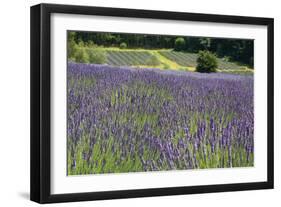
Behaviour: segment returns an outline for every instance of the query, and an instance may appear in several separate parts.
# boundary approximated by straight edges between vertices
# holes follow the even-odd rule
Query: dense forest
[[[207,50],[214,53],[219,57],[223,57],[233,61],[248,65],[253,69],[254,42],[253,40],[241,39],[214,38],[204,37],[185,37],[161,35],[134,34],[116,33],[108,33],[86,32],[69,32],[68,34],[72,36],[67,39],[72,39],[77,43],[82,42],[85,44],[95,44],[99,46],[110,47],[133,48],[157,49],[166,48],[172,48],[177,51],[190,52],[197,53],[202,50]]]

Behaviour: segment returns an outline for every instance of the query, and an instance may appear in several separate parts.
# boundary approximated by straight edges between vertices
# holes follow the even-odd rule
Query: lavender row
[[[68,174],[69,175],[103,173],[137,172],[150,171],[239,167],[254,166],[254,150],[253,77],[224,74],[202,74],[191,72],[162,71],[155,69],[137,69],[99,65],[68,63],[68,75],[67,102],[68,106],[67,119]]]

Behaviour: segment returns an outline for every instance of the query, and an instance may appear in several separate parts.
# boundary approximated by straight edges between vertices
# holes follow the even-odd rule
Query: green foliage
[[[154,56],[152,56],[148,59],[146,60],[145,65],[155,66],[160,64],[160,62],[157,57],[153,55]]]
[[[77,42],[76,44],[73,32],[68,33],[68,42],[67,47],[68,53],[68,59],[75,62],[82,63],[89,63],[102,64],[106,63],[107,60],[106,53],[100,49],[95,45],[93,41],[90,41],[86,43],[80,40],[78,44]]]
[[[171,48],[175,49],[177,51],[185,51],[193,53],[197,53],[201,50],[208,50],[214,53],[221,58],[228,55],[230,61],[238,62],[238,63],[246,65],[253,68],[254,44],[254,40],[238,39],[208,38],[204,37],[178,37],[163,35],[132,34],[105,33],[73,32],[68,32],[68,58],[73,60],[73,55],[76,49],[75,46],[82,47],[119,47],[124,49],[127,48],[144,48],[148,49]]]
[[[89,57],[88,53],[87,53],[85,48],[79,48],[75,51],[74,58],[75,62],[82,63],[89,63]]]
[[[105,51],[103,51],[97,48],[93,48],[95,49],[88,49],[86,50],[89,58],[89,62],[92,63],[98,64],[102,64],[106,63],[107,59]]]
[[[88,40],[90,41],[86,42],[86,46],[89,48],[97,47],[97,46],[92,40]]]
[[[175,42],[175,46],[174,47],[175,51],[181,51],[185,49],[185,39],[181,37],[180,37],[176,39]]]
[[[78,41],[78,46],[80,47],[84,47],[86,44],[81,40]]]
[[[215,39],[211,39],[210,50],[215,53],[220,57],[228,56],[230,60],[231,61],[235,61],[244,64],[248,65],[250,67],[254,67],[253,63],[254,49],[254,42],[253,40],[231,39],[219,39],[213,38]]]
[[[212,72],[216,72],[216,70],[218,66],[218,64],[216,56],[212,53],[208,51],[200,51],[197,60],[197,64],[196,71],[199,72],[208,73]]]
[[[120,49],[126,49],[127,48],[127,44],[124,42],[123,41],[120,45]]]
[[[200,41],[200,45],[205,49],[203,50],[208,50],[210,48],[211,44],[211,39],[209,38],[200,38],[199,41]]]
[[[232,59],[228,56],[224,56],[222,59],[222,61],[224,61],[228,62]]]
[[[73,58],[78,48],[78,47],[75,41],[75,32],[70,32],[69,31],[68,36],[67,51],[68,59],[72,59],[73,61]]]

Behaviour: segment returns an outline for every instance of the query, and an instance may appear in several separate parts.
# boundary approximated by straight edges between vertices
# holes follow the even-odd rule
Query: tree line
[[[69,37],[73,40],[78,44],[82,42],[85,44],[93,44],[100,46],[109,47],[132,48],[159,49],[163,48],[172,49],[179,51],[197,53],[202,50],[206,50],[216,54],[219,57],[228,59],[229,61],[233,61],[253,67],[254,44],[254,40],[240,39],[219,38],[199,37],[194,37],[159,35],[137,34],[113,33],[80,32],[69,32]]]

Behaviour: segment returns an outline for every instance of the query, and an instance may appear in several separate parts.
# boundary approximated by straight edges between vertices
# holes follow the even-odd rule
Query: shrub
[[[78,46],[75,41],[74,36],[75,38],[75,33],[73,32],[69,32],[68,34],[67,47],[67,51],[68,59],[72,60],[76,60],[75,59],[74,57],[76,52],[77,52]]]
[[[145,61],[145,65],[154,66],[161,64],[160,63],[160,62],[157,57],[153,55],[154,56],[152,56]]]
[[[69,60],[75,61],[75,55],[77,52],[79,48],[77,44],[73,41],[72,41],[68,43],[67,48],[67,55]]]
[[[180,38],[176,38],[175,42],[175,46],[174,47],[175,51],[180,51],[185,49],[185,42],[184,38],[178,37]]]
[[[217,60],[216,56],[212,53],[208,51],[199,51],[199,54],[197,60],[197,64],[196,71],[199,72],[206,72],[204,73],[216,72],[216,70],[218,66]]]
[[[95,48],[96,49],[88,49],[87,51],[89,59],[89,62],[92,63],[98,64],[102,64],[106,63],[106,59],[107,60],[105,51],[103,51],[99,49]]]
[[[87,47],[90,48],[97,47],[97,45],[91,40],[89,40],[86,44]]]
[[[222,59],[222,60],[227,62],[231,61],[231,57],[229,56],[224,56]]]
[[[81,63],[89,63],[89,56],[85,49],[83,48],[78,48],[76,52],[75,53],[74,58],[76,62]]]
[[[80,47],[84,47],[85,45],[85,44],[81,39],[79,40],[78,41],[78,46]]]
[[[126,49],[127,48],[127,44],[124,42],[123,41],[120,45],[120,49]]]

